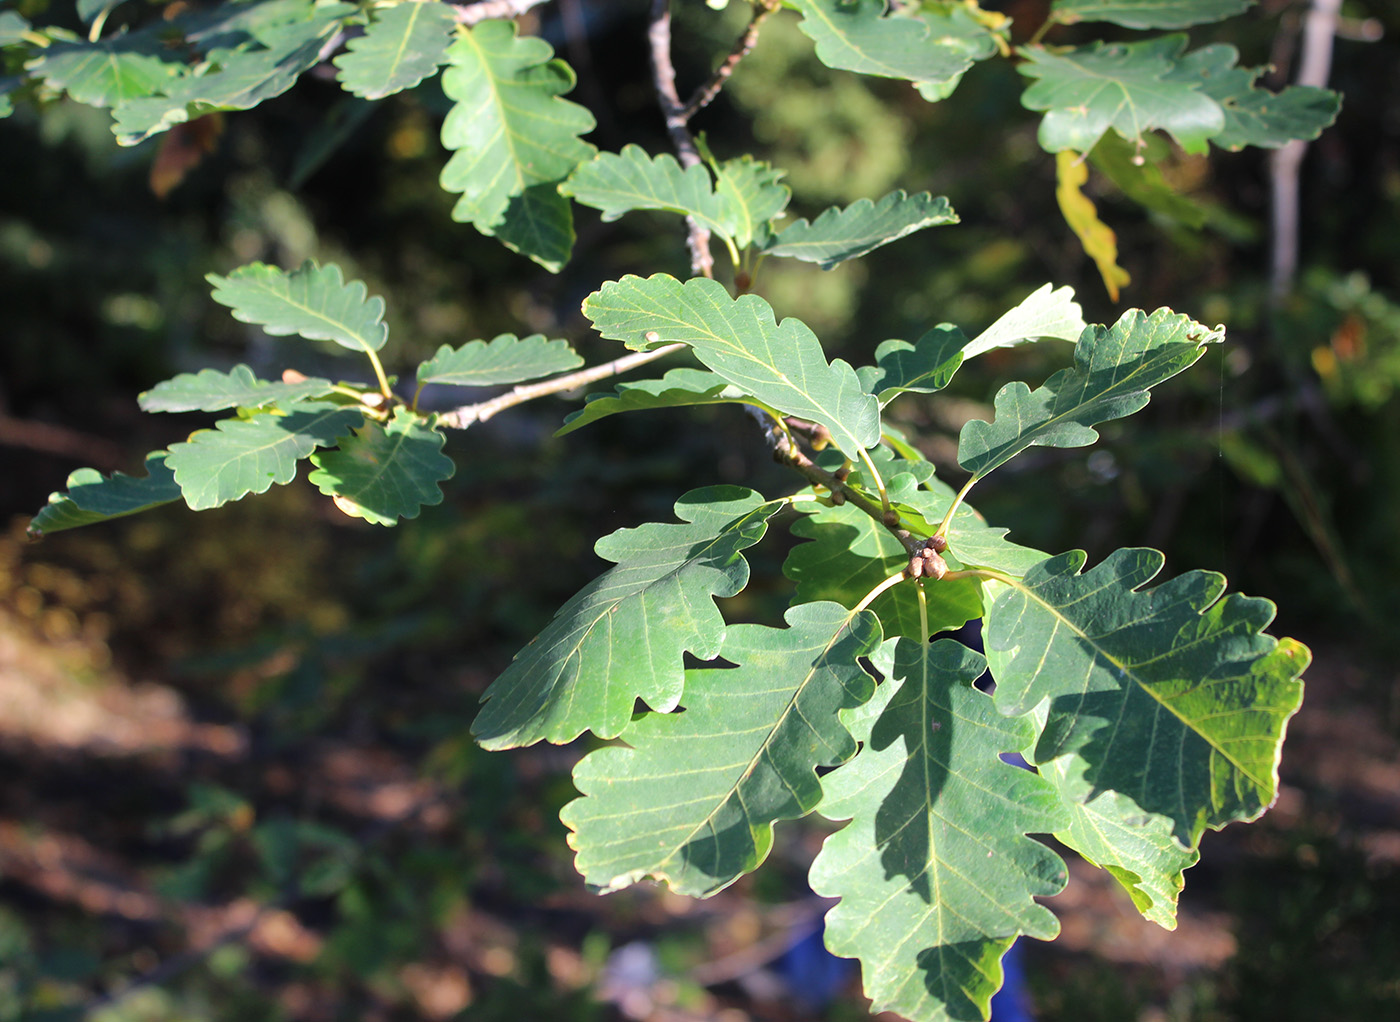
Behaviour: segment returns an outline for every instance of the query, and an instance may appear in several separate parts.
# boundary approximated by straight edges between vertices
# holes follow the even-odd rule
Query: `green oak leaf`
[[[670,370],[660,380],[646,380],[618,384],[613,392],[589,394],[585,406],[567,416],[564,425],[554,435],[561,436],[604,417],[624,412],[693,405],[747,402],[748,396],[718,375],[705,371],[688,368]]]
[[[48,534],[133,514],[181,499],[181,490],[166,462],[167,452],[158,450],[147,455],[145,463],[147,476],[135,477],[118,472],[106,478],[93,468],[81,468],[68,475],[65,491],[51,494],[46,506],[35,515],[28,527],[29,536],[36,539]]]
[[[881,632],[872,614],[854,612],[832,603],[810,603],[788,609],[785,629],[742,623],[728,629],[720,654],[737,667],[686,671],[683,714],[648,713],[632,723],[619,737],[627,745],[596,750],[578,763],[572,776],[583,797],[566,805],[560,817],[570,829],[578,869],[591,886],[612,892],[650,875],[679,892],[702,898],[718,891],[763,862],[772,845],[774,822],[806,816],[822,797],[816,769],[835,766],[855,753],[856,745],[837,715],[868,700],[875,683],[856,661],[877,647]]]
[[[43,50],[41,55],[28,65],[28,70],[55,88],[64,89],[73,100],[95,107],[114,107],[158,91],[175,75],[176,65],[161,59],[162,50],[158,41],[144,34],[127,34],[123,33],[93,42],[55,42]]]
[[[1110,22],[1130,29],[1177,29],[1226,19],[1240,13],[1254,4],[1257,0],[1054,0],[1051,18],[1063,24],[1081,22]]]
[[[583,107],[559,97],[573,88],[576,76],[564,61],[553,59],[553,48],[537,37],[517,38],[513,21],[486,20],[469,29],[448,50],[449,66],[442,76],[443,91],[455,103],[444,122],[441,135],[444,147],[454,152],[439,177],[443,189],[461,195],[452,211],[453,220],[472,223],[481,233],[507,238],[519,251],[552,269],[560,264],[561,238],[572,239],[572,225],[560,223],[569,210],[556,193],[557,186],[580,164],[594,156],[595,148],[578,137],[594,129],[594,117]]]
[[[928,227],[958,223],[958,217],[944,197],[935,197],[926,192],[908,195],[901,189],[885,195],[877,202],[862,198],[843,209],[832,208],[825,211],[812,222],[800,218],[782,229],[763,247],[766,254],[790,257],[819,264],[824,269],[830,269],[841,262],[858,257],[914,232]]]
[[[0,46],[7,46],[24,41],[25,34],[31,30],[31,25],[25,18],[13,11],[0,11]]]
[[[138,396],[138,405],[146,412],[182,412],[199,411],[212,412],[241,407],[254,408],[277,403],[290,403],[323,396],[331,392],[334,386],[328,379],[308,378],[293,383],[268,381],[257,378],[248,366],[239,364],[227,373],[208,368],[195,373],[185,373],[159,383]]]
[[[1246,69],[1235,67],[1239,53],[1232,45],[1214,44],[1186,54],[1178,63],[1170,78],[1194,85],[1221,106],[1225,122],[1222,130],[1212,135],[1211,141],[1222,148],[1237,150],[1250,146],[1278,148],[1295,139],[1314,139],[1335,120],[1340,107],[1340,95],[1326,89],[1304,86],[1291,86],[1276,94],[1255,86],[1254,81],[1265,69]]]
[[[817,58],[830,68],[911,81],[930,100],[945,98],[972,64],[997,52],[996,32],[969,15],[950,12],[926,17],[905,17],[900,11],[887,16],[886,0],[787,0],[803,17],[798,27],[815,42]]]
[[[658,273],[647,279],[630,275],[607,284],[584,300],[583,311],[603,337],[620,340],[636,350],[676,341],[689,344],[701,362],[757,400],[774,409],[825,425],[841,450],[851,457],[879,441],[879,411],[875,397],[863,391],[854,370],[841,359],[828,363],[817,336],[799,320],[790,317],[778,323],[769,304],[752,293],[733,299],[720,282],[696,277],[683,283],[668,275]]]
[[[989,327],[970,342],[963,350],[964,360],[991,350],[1046,338],[1076,341],[1086,327],[1081,308],[1073,299],[1074,293],[1068,286],[1055,289],[1048,282],[999,318]]]
[[[213,429],[197,431],[185,442],[172,445],[165,459],[189,507],[195,511],[214,508],[252,493],[264,493],[274,484],[286,484],[295,477],[297,462],[319,447],[329,446],[361,424],[363,418],[358,410],[327,402],[298,403],[286,414],[265,413],[246,418],[220,420]]]
[[[638,697],[659,713],[671,711],[679,702],[683,686],[682,654],[686,651],[703,660],[717,656],[726,626],[712,598],[736,595],[747,584],[749,568],[740,552],[762,539],[768,520],[782,505],[745,488],[722,486],[691,490],[674,507],[683,524],[652,524],[617,531],[597,542],[595,552],[616,565],[573,596],[485,692],[483,707],[471,728],[479,743],[487,749],[517,747],[543,740],[565,744],[589,729],[602,738],[616,737],[629,722]]]
[[[393,526],[400,518],[415,519],[423,506],[440,504],[444,496],[438,484],[454,475],[455,463],[441,453],[446,438],[442,432],[425,424],[417,415],[400,406],[386,425],[368,421],[348,437],[342,438],[335,449],[310,455],[316,468],[307,478],[324,493],[333,497],[341,511],[375,524]]]
[[[446,53],[456,24],[453,8],[445,3],[409,0],[380,11],[366,28],[364,35],[348,40],[345,51],[332,62],[338,69],[337,79],[346,91],[365,99],[379,99],[415,86],[435,73],[447,59]]]
[[[1178,193],[1166,180],[1160,168],[1133,145],[1115,133],[1105,133],[1088,155],[1090,162],[1127,196],[1145,208],[1193,229],[1201,228],[1207,222],[1208,210],[1204,205],[1185,195]]]
[[[240,267],[224,278],[212,273],[205,277],[214,286],[213,299],[230,308],[235,319],[260,326],[271,336],[296,334],[311,340],[328,340],[358,352],[378,351],[387,340],[388,328],[382,321],[386,305],[381,297],[369,297],[363,281],[345,283],[340,268],[333,264],[321,267],[309,260],[290,274],[280,268],[257,262]]]
[[[731,238],[737,247],[744,249],[767,234],[769,222],[785,210],[791,197],[790,188],[778,182],[785,173],[747,155],[715,164],[713,168],[716,176],[715,191],[720,200],[720,219],[724,228],[722,233]]]
[[[979,479],[1031,446],[1077,447],[1094,443],[1099,436],[1092,426],[1137,412],[1149,402],[1150,388],[1181,372],[1202,356],[1205,345],[1223,340],[1222,328],[1209,329],[1185,316],[1161,308],[1149,315],[1141,310],[1128,310],[1113,327],[1089,326],[1076,344],[1074,366],[1055,373],[1045,384],[1034,391],[1019,381],[1005,385],[995,397],[996,421],[971,420],[964,425],[959,438],[959,464]]]
[[[1198,861],[1199,851],[1182,847],[1172,836],[1172,821],[1166,816],[1145,813],[1132,799],[1113,791],[1094,792],[1094,786],[1083,776],[1088,764],[1083,758],[1071,753],[1039,765],[1039,774],[1054,786],[1070,815],[1069,825],[1055,832],[1055,838],[1116,878],[1144,917],[1167,929],[1175,929],[1177,899],[1184,886],[1184,872]]]
[[[963,360],[963,350],[968,342],[964,334],[956,327],[949,324],[941,324],[928,331],[914,344],[896,339],[884,341],[875,350],[876,365],[858,368],[857,373],[863,387],[876,395],[882,407],[901,393],[934,393],[946,387]]]
[[[536,379],[577,368],[584,362],[565,340],[548,340],[541,333],[518,339],[514,334],[501,334],[489,341],[475,340],[456,348],[443,344],[433,357],[421,363],[416,374],[419,385],[438,384],[478,387]]]
[[[724,200],[715,193],[713,181],[707,167],[698,164],[682,169],[676,158],[666,153],[652,158],[639,145],[629,144],[619,153],[602,152],[579,166],[558,189],[582,204],[601,210],[604,221],[612,221],[633,210],[661,210],[690,216],[709,230],[732,237],[732,230],[726,222]]]
[[[1210,138],[1226,128],[1225,116],[1219,104],[1191,81],[1178,74],[1177,64],[1187,36],[1176,34],[1138,42],[1102,42],[1055,52],[1036,46],[1022,48],[1021,53],[1026,59],[1017,70],[1037,80],[1022,93],[1022,104],[1030,110],[1046,111],[1039,130],[1039,143],[1051,154],[1067,150],[1083,153],[1090,151],[1106,131],[1112,129],[1129,141],[1139,142],[1144,134],[1158,128],[1171,134],[1188,153],[1205,153]]]
[[[953,640],[924,641],[902,637],[896,648],[892,675],[880,688],[884,703],[859,754],[823,779],[822,816],[851,823],[827,839],[810,870],[811,887],[820,895],[841,900],[826,916],[825,941],[834,954],[858,958],[873,1011],[892,1011],[917,1019],[986,1019],[989,999],[1000,984],[997,963],[1015,936],[1023,934],[1051,940],[1060,930],[1055,916],[1033,899],[1057,893],[1068,878],[1063,860],[1028,834],[1054,831],[1065,825],[1065,811],[1048,782],[999,759],[1001,753],[1022,750],[1034,737],[1031,721],[998,715],[990,699],[971,685],[986,667],[982,657]]]
[[[1152,549],[1120,549],[1083,575],[1084,553],[1076,550],[1050,559],[1007,587],[987,611],[984,639],[996,684],[996,705],[1005,714],[1024,714],[1049,699],[1048,719],[1033,752],[1035,763],[1073,754],[1085,760],[1080,787],[1119,792],[1146,813],[1170,818],[1173,837],[1186,848],[1194,848],[1204,828],[1257,818],[1277,797],[1277,768],[1284,728],[1303,697],[1299,677],[1311,658],[1303,644],[1262,634],[1275,612],[1270,601],[1233,594],[1221,599],[1226,580],[1216,573],[1193,571],[1148,590],[1139,589],[1162,569],[1164,555]]]

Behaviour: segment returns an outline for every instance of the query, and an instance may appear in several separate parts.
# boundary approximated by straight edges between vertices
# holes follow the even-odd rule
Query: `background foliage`
[[[490,424],[491,448],[464,452],[443,504],[390,536],[354,526],[307,487],[193,517],[176,509],[21,553],[18,523],[6,547],[6,674],[100,718],[99,725],[59,727],[8,689],[4,855],[3,1009],[21,1017],[88,1007],[115,1017],[427,1016],[516,1014],[609,1017],[580,990],[601,985],[702,1014],[721,1002],[772,1014],[752,988],[702,971],[752,934],[650,897],[584,900],[552,821],[571,793],[568,755],[481,756],[464,737],[480,690],[598,566],[587,552],[594,537],[635,521],[669,521],[671,499],[697,478],[752,484],[772,472],[744,423],[701,413],[596,423],[590,447],[546,438],[570,405],[556,403]],[[1398,282],[1389,231],[1398,204],[1393,11],[1355,9],[1390,32],[1381,42],[1340,39],[1334,83],[1348,98],[1340,124],[1316,146],[1308,168],[1306,262],[1297,290],[1280,309],[1268,306],[1262,156],[1166,154],[1162,171],[1191,203],[1144,210],[1099,178],[1094,198],[1118,232],[1128,302],[1230,324],[1232,343],[1175,384],[1088,461],[1045,449],[1027,470],[1056,499],[1027,504],[989,478],[978,507],[1032,547],[1087,547],[1091,564],[1125,541],[1163,546],[1171,563],[1224,570],[1242,590],[1282,595],[1283,629],[1333,650],[1327,715],[1303,728],[1290,805],[1255,838],[1220,836],[1221,865],[1192,871],[1207,911],[1231,912],[1239,949],[1228,965],[1193,978],[1044,957],[1032,977],[1044,1015],[1121,1017],[1152,1003],[1185,1017],[1284,1017],[1300,1003],[1358,1012],[1393,1004],[1395,870],[1384,849],[1400,820],[1373,771],[1393,757],[1396,689],[1368,657],[1384,651],[1397,549],[1392,535]],[[314,80],[221,124],[203,159],[158,200],[150,190],[159,141],[117,151],[102,112],[61,102],[37,116],[21,106],[1,126],[8,335],[0,376],[9,512],[25,516],[79,463],[133,471],[142,452],[176,442],[204,419],[166,425],[136,415],[130,396],[177,371],[275,358],[255,336],[208,302],[201,276],[257,259],[287,267],[332,259],[389,301],[402,369],[450,344],[527,328],[591,346],[578,306],[599,281],[659,268],[686,275],[675,218],[580,219],[577,259],[556,278],[471,238],[437,183],[442,98],[413,92],[373,107]],[[954,104],[913,104],[888,83],[827,72],[790,19],[776,19],[701,126],[788,169],[795,210],[808,216],[898,187],[950,196],[963,221],[829,272],[776,260],[764,287],[773,304],[801,309],[834,354],[930,317],[984,325],[1045,278],[1075,285],[1091,322],[1117,316],[1054,206],[1054,165],[1035,153],[1035,117],[995,132],[1024,83],[1006,66],[967,76]],[[637,52],[643,12],[574,4],[589,32],[569,30],[567,4],[538,14],[582,75],[575,97],[597,113],[593,143],[614,152],[650,123],[650,152],[667,147]],[[733,917],[790,937],[817,914],[792,901],[805,866],[797,858],[725,898]],[[743,24],[698,9],[682,9],[682,79],[698,80]],[[1292,8],[1269,8],[1228,28],[1246,66],[1286,60]],[[1032,352],[998,354],[954,385],[970,413],[1003,382],[1048,370]],[[672,985],[623,982],[610,948],[652,948]],[[106,996],[137,976],[159,981],[103,1008]],[[309,347],[296,363],[334,377],[339,368]],[[1336,968],[1298,975],[1302,955],[1324,955]],[[909,422],[951,436],[961,422]]]

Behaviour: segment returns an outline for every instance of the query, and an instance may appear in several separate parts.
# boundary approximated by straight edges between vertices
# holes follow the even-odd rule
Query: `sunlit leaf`
[[[346,513],[375,524],[393,526],[401,519],[415,519],[424,505],[437,505],[444,499],[439,484],[453,475],[455,463],[441,453],[445,435],[402,407],[386,425],[368,421],[349,436],[341,439],[334,450],[312,453],[311,460],[316,467],[307,478],[324,493],[335,498],[336,506]]]
[[[776,409],[826,426],[838,446],[851,457],[879,440],[879,414],[875,397],[863,391],[852,367],[840,360],[828,363],[818,338],[795,317],[776,322],[772,308],[760,297],[750,294],[734,299],[717,280],[697,277],[683,283],[664,273],[645,278],[630,276],[605,284],[584,301],[583,311],[602,335],[639,349],[677,341],[689,344],[701,362],[754,398]]]
[[[166,463],[167,451],[157,451],[146,456],[146,476],[137,477],[118,472],[106,477],[93,468],[81,468],[68,476],[65,491],[51,494],[47,505],[37,513],[28,525],[30,537],[38,538],[48,534],[138,513],[180,499],[181,491]]]
[[[1063,216],[1080,241],[1085,253],[1094,260],[1109,297],[1114,303],[1119,299],[1120,288],[1132,282],[1130,276],[1117,262],[1118,255],[1116,234],[1100,220],[1095,204],[1080,190],[1088,179],[1088,168],[1083,158],[1070,150],[1056,154],[1057,180],[1056,199]]]
[[[195,373],[185,373],[157,384],[137,397],[140,407],[147,412],[181,412],[198,411],[213,412],[239,407],[253,408],[275,403],[289,403],[323,396],[331,392],[333,385],[328,379],[309,378],[295,382],[275,382],[258,379],[248,366],[239,364],[227,373],[212,369],[205,369]]]
[[[1030,720],[1004,718],[972,683],[986,667],[982,657],[952,640],[899,640],[892,675],[880,688],[885,702],[859,754],[823,779],[822,815],[851,823],[827,839],[809,874],[814,892],[841,900],[827,915],[825,940],[834,954],[861,959],[865,989],[875,1011],[891,1010],[916,1019],[983,1019],[999,982],[996,964],[1014,937],[1022,933],[1048,940],[1058,933],[1057,919],[1034,898],[1058,893],[1066,881],[1066,866],[1054,852],[1027,834],[1054,831],[1065,823],[1066,813],[1047,781],[1000,760],[1000,753],[1021,750],[1034,736]]]
[[[723,233],[729,236],[739,248],[745,248],[766,233],[769,221],[783,213],[791,197],[790,189],[779,182],[784,173],[748,155],[718,163],[714,168],[716,176],[716,193],[720,200],[720,218],[724,228]]]
[[[896,339],[884,341],[875,350],[876,365],[858,368],[858,375],[865,389],[876,394],[883,406],[901,393],[934,393],[947,386],[963,359],[963,350],[968,343],[964,334],[957,328],[948,324],[942,324],[928,331],[914,344]]]
[[[613,393],[590,394],[583,408],[568,415],[563,426],[554,435],[561,436],[604,417],[623,412],[706,404],[745,403],[748,396],[716,374],[696,369],[681,368],[672,370],[659,380],[646,380],[618,384]]]
[[[945,197],[935,197],[926,192],[909,196],[900,189],[886,195],[877,202],[862,198],[843,209],[832,208],[825,211],[812,222],[799,219],[783,228],[764,249],[767,254],[790,257],[819,264],[827,270],[839,263],[862,255],[916,231],[932,226],[958,223],[959,219]]]
[[[564,372],[582,365],[583,359],[563,340],[548,340],[541,333],[518,339],[514,334],[501,334],[489,341],[475,340],[455,348],[443,344],[434,356],[420,364],[417,373],[418,384],[446,384],[475,387],[524,381]]]
[[[1055,373],[1044,385],[1032,391],[1022,382],[1007,383],[995,397],[996,419],[991,423],[978,419],[969,420],[962,429],[959,442],[959,464],[980,478],[1030,446],[1078,447],[1092,444],[1099,436],[1092,426],[1137,412],[1150,401],[1149,389],[1182,371],[1203,355],[1205,345],[1223,340],[1223,329],[1210,329],[1166,308],[1149,314],[1139,310],[1129,310],[1112,327],[1090,326],[1076,344],[1074,366]]]
[[[1065,24],[1094,21],[1111,22],[1131,29],[1177,29],[1203,23],[1219,21],[1242,12],[1254,4],[1257,0],[1053,0],[1052,17]]]
[[[963,348],[963,358],[971,358],[990,350],[1046,338],[1076,341],[1086,327],[1080,306],[1073,301],[1074,291],[1068,287],[1054,289],[1048,282],[1002,316]]]
[[[296,334],[311,340],[329,340],[349,349],[362,352],[380,350],[387,339],[387,326],[382,322],[385,308],[383,298],[369,296],[363,281],[345,283],[340,268],[333,264],[322,267],[309,260],[298,269],[289,273],[277,267],[255,262],[239,268],[224,278],[212,273],[205,277],[214,286],[213,299],[230,308],[235,319],[260,326],[273,336]]]
[[[718,655],[726,625],[712,599],[737,594],[747,584],[749,567],[739,552],[759,541],[782,501],[767,501],[751,490],[735,487],[713,487],[690,491],[674,508],[684,524],[650,524],[617,531],[599,541],[594,551],[615,565],[565,603],[553,620],[485,691],[483,708],[471,727],[479,743],[490,750],[526,745],[539,741],[569,742],[587,729],[604,738],[616,737],[628,723],[638,697],[660,713],[676,708],[683,688],[683,653],[687,651],[703,660]]]
[[[682,169],[675,157],[665,153],[652,157],[638,145],[629,144],[619,153],[600,153],[578,167],[559,190],[580,203],[601,210],[604,220],[614,220],[632,210],[661,210],[692,216],[703,226],[712,231],[728,234],[723,200],[715,193],[713,181],[707,167],[698,164]]]
[[[1233,594],[1222,598],[1226,579],[1216,573],[1193,571],[1150,589],[1140,589],[1161,570],[1164,555],[1151,549],[1122,549],[1081,575],[1086,555],[1076,550],[1050,559],[1007,587],[988,611],[984,638],[996,684],[996,705],[1005,714],[1024,714],[1049,699],[1048,718],[1032,756],[1037,763],[1072,754],[1084,759],[1080,790],[1114,791],[1132,800],[1145,813],[1169,817],[1175,840],[1193,849],[1203,830],[1257,817],[1277,798],[1277,767],[1285,724],[1301,703],[1302,684],[1297,680],[1311,658],[1304,645],[1262,634],[1275,612],[1270,601]]]
[[[309,402],[296,405],[286,414],[263,413],[252,417],[220,420],[214,429],[196,431],[188,441],[172,445],[165,460],[191,510],[212,509],[251,493],[264,493],[274,484],[286,484],[295,477],[298,460],[306,457],[318,447],[331,445],[362,422],[362,416],[356,409],[325,402]]]
[[[364,35],[348,40],[346,51],[332,62],[339,70],[338,79],[345,90],[363,98],[378,99],[415,86],[437,72],[437,68],[447,60],[446,54],[456,22],[451,5],[427,0],[409,0],[379,11],[366,28]]]
[[[840,764],[855,752],[855,743],[838,718],[838,711],[862,704],[874,690],[874,681],[856,662],[876,647],[881,633],[872,615],[855,613],[832,603],[809,603],[788,610],[785,630],[754,624],[735,625],[727,632],[720,654],[737,667],[687,671],[682,714],[646,713],[620,735],[626,745],[594,751],[575,767],[574,782],[584,797],[567,805],[561,814],[577,854],[576,866],[591,885],[616,891],[648,876],[664,881],[676,891],[697,896],[711,895],[761,863],[771,848],[773,822],[805,816],[822,797],[816,769]]]

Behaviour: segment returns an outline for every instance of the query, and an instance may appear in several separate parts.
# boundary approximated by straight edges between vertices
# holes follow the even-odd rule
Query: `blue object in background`
[[[1003,958],[1002,963],[1005,978],[1002,988],[991,999],[991,1022],[1034,1022],[1030,1009],[1031,1004],[1025,977],[1020,943],[1014,943]]]

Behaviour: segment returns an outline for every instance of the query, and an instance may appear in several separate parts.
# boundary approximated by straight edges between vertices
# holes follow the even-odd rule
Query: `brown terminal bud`
[[[943,558],[936,553],[931,556],[924,557],[924,566],[923,570],[925,575],[936,580],[943,578],[949,570],[947,565]]]
[[[928,539],[928,546],[938,553],[946,551],[948,544],[945,535],[937,534]]]
[[[906,569],[906,574],[910,577],[916,578],[924,575],[925,564],[922,558],[915,556],[910,558],[909,564]]]

